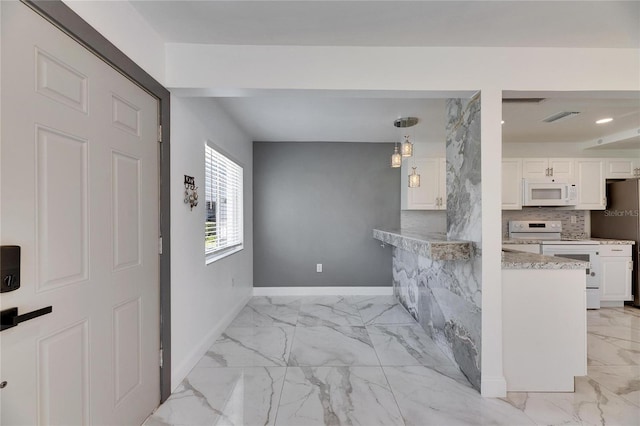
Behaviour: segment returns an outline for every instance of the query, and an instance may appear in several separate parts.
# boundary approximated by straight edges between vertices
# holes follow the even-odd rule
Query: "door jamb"
[[[160,402],[164,402],[171,393],[171,316],[170,301],[171,279],[170,261],[171,257],[170,212],[170,92],[163,86],[60,0],[20,0],[25,4],[125,76],[159,100],[159,124],[161,128],[160,159],[160,229],[163,247],[160,256],[160,328],[161,361],[160,376]]]

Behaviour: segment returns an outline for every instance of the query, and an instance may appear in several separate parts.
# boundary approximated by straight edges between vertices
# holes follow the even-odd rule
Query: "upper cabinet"
[[[574,170],[573,159],[569,158],[524,158],[522,161],[522,177],[528,179],[542,179],[547,178],[570,179],[574,179]]]
[[[603,159],[591,158],[580,158],[575,160],[576,180],[578,188],[578,203],[575,208],[582,210],[604,210],[606,206],[604,163]]]
[[[622,179],[636,177],[640,177],[640,159],[612,158],[603,160],[605,165],[605,178],[609,178],[614,179],[618,178]]]
[[[446,158],[420,158],[412,157],[406,163],[407,167],[403,167],[402,179],[403,193],[407,195],[402,198],[402,210],[446,210]],[[412,167],[416,167],[416,171],[420,176],[420,186],[416,188],[408,188],[408,176],[412,169]]]
[[[519,159],[502,159],[502,210],[518,210],[522,209],[522,166],[523,160]]]

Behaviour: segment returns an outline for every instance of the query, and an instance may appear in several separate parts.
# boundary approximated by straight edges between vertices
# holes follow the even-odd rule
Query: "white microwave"
[[[541,180],[527,179],[523,179],[523,206],[573,206],[577,204],[577,188],[576,184],[567,181],[556,179],[547,179]]]

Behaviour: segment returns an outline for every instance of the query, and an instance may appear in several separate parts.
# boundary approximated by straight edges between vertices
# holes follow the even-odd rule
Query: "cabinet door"
[[[503,159],[502,164],[502,210],[518,210],[522,209],[522,159]]]
[[[605,178],[630,178],[640,176],[640,160],[635,159],[617,158],[605,159]]]
[[[632,300],[631,289],[631,281],[632,265],[630,257],[601,257],[602,272],[601,287],[601,300],[606,301],[627,301]]]
[[[439,209],[439,205],[438,201],[439,197],[440,174],[439,159],[416,159],[409,160],[408,173],[403,176],[402,185],[408,185],[408,174],[412,171],[411,167],[416,167],[416,171],[420,176],[420,187],[414,188],[407,188],[407,208],[410,210],[434,210]]]
[[[522,177],[526,179],[543,179],[549,177],[549,167],[547,158],[526,158],[522,160]]]
[[[575,159],[576,181],[578,188],[578,201],[576,209],[591,210],[604,210],[606,206],[604,168],[603,161],[599,159]]]
[[[550,174],[552,178],[571,180],[574,178],[574,160],[571,158],[551,158],[548,163],[550,170]]]

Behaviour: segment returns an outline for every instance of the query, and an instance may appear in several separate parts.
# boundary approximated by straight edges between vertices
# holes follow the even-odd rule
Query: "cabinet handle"
[[[553,168],[551,168],[550,171],[550,176],[553,176]]]
[[[549,176],[549,168],[546,168],[545,171],[545,176]]]

